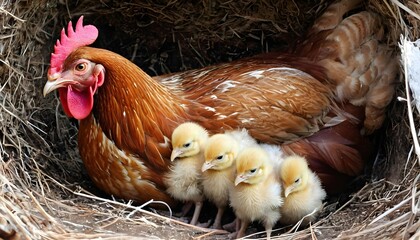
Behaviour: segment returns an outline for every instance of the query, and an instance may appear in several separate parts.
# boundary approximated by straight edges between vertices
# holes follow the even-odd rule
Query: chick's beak
[[[287,198],[289,194],[293,191],[293,188],[291,187],[287,187],[285,190],[284,194],[286,198]]]
[[[247,179],[244,175],[240,174],[242,175],[238,175],[236,178],[234,183],[236,187],[239,183],[241,183],[247,180]]]
[[[201,168],[202,172],[208,171],[207,170],[212,168],[213,166],[214,165],[210,162],[205,162],[202,166],[202,170]]]
[[[171,163],[173,161],[178,157],[184,153],[181,149],[177,148],[174,148],[171,154],[170,161],[171,159]]]

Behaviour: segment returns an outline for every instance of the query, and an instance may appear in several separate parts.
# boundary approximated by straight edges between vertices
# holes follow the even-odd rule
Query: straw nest
[[[147,0],[122,3],[118,1],[84,1],[42,0],[38,1],[2,0],[0,4],[0,129],[0,239],[87,239],[96,238],[111,239],[132,237],[148,239],[225,238],[224,233],[189,226],[168,218],[168,213],[155,213],[144,207],[134,206],[129,202],[111,200],[92,187],[77,151],[77,124],[64,116],[56,96],[43,98],[41,92],[46,76],[50,53],[59,31],[69,20],[83,14],[88,22],[97,25],[101,30],[101,36],[97,44],[124,55],[153,75],[193,68],[252,55],[256,53],[280,49],[300,36],[330,1],[305,1],[203,0],[193,3],[178,0],[166,1],[155,1]],[[407,91],[403,77],[389,112],[389,120],[380,132],[383,140],[379,154],[366,171],[347,193],[329,201],[320,220],[308,228],[301,230],[292,229],[274,238],[351,238],[370,239],[419,238],[419,194],[418,190],[419,161],[412,138],[418,132],[419,114],[415,109],[413,115],[414,124],[410,124],[408,116],[412,115],[411,105],[407,103]],[[413,0],[370,0],[365,6],[381,14],[388,25],[389,46],[397,47],[401,33],[413,40],[419,38],[420,4]]]

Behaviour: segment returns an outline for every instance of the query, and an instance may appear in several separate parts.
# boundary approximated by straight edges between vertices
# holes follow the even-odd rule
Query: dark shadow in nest
[[[119,54],[129,59],[151,76],[161,75],[169,73],[178,72],[191,69],[195,69],[214,64],[224,62],[228,62],[262,53],[261,42],[254,39],[240,39],[234,40],[232,44],[221,42],[194,42],[185,35],[177,33],[171,33],[170,29],[163,29],[166,27],[156,26],[150,27],[150,29],[144,30],[140,29],[127,33],[117,26],[110,25],[105,17],[104,19],[97,19],[93,24],[98,27],[100,34],[98,39],[92,46],[98,47],[110,50]],[[263,45],[276,46],[277,51],[280,48],[274,44],[274,39],[270,37],[265,37]]]

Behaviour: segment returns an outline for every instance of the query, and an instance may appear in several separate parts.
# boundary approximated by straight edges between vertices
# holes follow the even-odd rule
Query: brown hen
[[[246,128],[252,136],[262,143],[281,144],[285,152],[306,156],[310,166],[319,176],[328,191],[337,191],[353,177],[359,175],[372,149],[361,132],[370,133],[381,126],[386,108],[392,98],[394,90],[393,84],[397,70],[397,62],[382,43],[383,31],[379,17],[373,13],[365,11],[353,14],[343,19],[344,14],[355,8],[360,1],[343,1],[330,6],[310,30],[306,41],[301,42],[293,53],[272,53],[214,66],[152,78],[124,57],[109,51],[85,46],[94,42],[98,34],[95,27],[82,25],[82,18],[78,21],[75,32],[69,23],[68,36],[63,32],[52,56],[47,82],[44,88],[44,95],[58,88],[63,108],[67,115],[81,120],[79,130],[79,150],[89,175],[99,188],[118,197],[143,202],[153,199],[174,202],[165,192],[164,175],[169,170],[171,150],[170,137],[175,127],[186,121],[195,121],[213,133],[222,132],[229,129]]]

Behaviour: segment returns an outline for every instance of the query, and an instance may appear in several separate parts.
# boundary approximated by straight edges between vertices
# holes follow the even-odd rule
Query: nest
[[[168,213],[154,212],[144,206],[134,206],[132,202],[110,199],[93,187],[84,169],[77,150],[77,123],[64,116],[56,96],[44,98],[41,91],[45,82],[50,53],[60,30],[70,20],[84,14],[85,22],[94,24],[99,27],[101,35],[96,45],[120,53],[133,61],[151,75],[185,70],[220,62],[229,61],[258,53],[283,49],[300,37],[331,1],[307,1],[203,0],[193,3],[178,0],[166,1],[78,1],[74,3],[59,0],[13,1],[3,0],[0,4],[0,117],[1,121],[0,164],[0,239],[86,239],[97,238],[110,239],[134,237],[147,239],[226,238],[226,233],[187,225],[168,217]],[[273,238],[303,238],[418,239],[420,235],[418,182],[419,174],[419,159],[412,136],[416,137],[420,114],[407,103],[408,92],[403,79],[398,87],[397,93],[388,113],[389,119],[380,133],[383,140],[379,154],[353,186],[340,196],[329,200],[321,217],[317,222],[305,229],[279,229],[283,234]],[[419,38],[420,4],[413,0],[370,0],[365,3],[366,7],[382,15],[388,26],[388,45],[397,48],[401,33],[413,40]],[[408,116],[414,117],[410,123]]]

